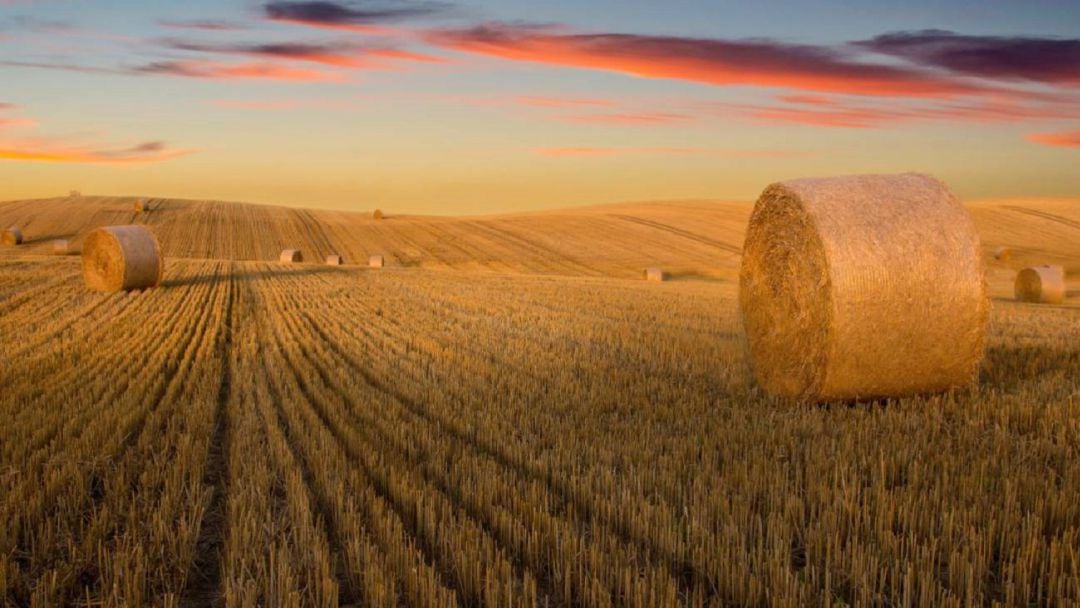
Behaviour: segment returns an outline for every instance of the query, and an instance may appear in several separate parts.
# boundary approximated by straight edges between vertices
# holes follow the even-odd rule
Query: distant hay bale
[[[372,268],[382,268],[384,265],[384,257],[381,255],[373,255],[369,257],[369,261],[368,265]]]
[[[794,180],[769,185],[755,204],[744,245],[739,298],[751,364],[758,383],[771,394],[811,401],[900,396],[940,391],[973,384],[981,358],[989,307],[979,240],[971,217],[942,182],[928,176],[910,173],[898,175],[870,175]]]
[[[52,250],[55,255],[67,255],[70,251],[70,244],[68,240],[64,239],[55,239],[52,244]]]
[[[645,269],[643,275],[645,280],[661,282],[666,281],[668,277],[667,273],[659,268],[651,267]]]
[[[377,220],[381,220],[384,219],[384,214],[382,210],[380,209],[375,209],[372,215],[373,219]]]
[[[70,190],[69,193],[69,197],[72,198],[78,198],[82,196],[80,191],[76,190]]]
[[[7,246],[16,246],[22,244],[23,240],[23,235],[20,229],[15,226],[11,226],[2,233],[2,243]]]
[[[1022,269],[1017,275],[1015,282],[1015,296],[1017,300],[1025,302],[1056,304],[1064,302],[1066,292],[1065,273],[1063,267],[1058,265],[1042,265]]]
[[[281,252],[278,260],[282,263],[298,263],[303,261],[303,257],[301,251],[297,249],[286,249]]]
[[[1005,247],[998,247],[994,249],[993,254],[994,259],[1000,261],[1006,261],[1010,260],[1012,256],[1012,252],[1009,248]]]
[[[335,265],[335,266],[343,264],[343,256],[335,254],[331,254],[326,257],[325,262],[326,265]]]
[[[144,212],[149,210],[149,204],[147,200],[142,198],[136,200],[134,207],[135,212],[139,213]]]
[[[82,255],[83,275],[88,288],[102,292],[116,292],[122,290],[142,289],[160,285],[163,267],[161,252],[157,239],[147,227],[138,225],[126,225],[99,228],[90,233],[84,241]]]

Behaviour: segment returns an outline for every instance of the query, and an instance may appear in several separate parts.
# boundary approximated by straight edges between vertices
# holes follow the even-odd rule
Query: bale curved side
[[[667,274],[660,268],[651,267],[644,270],[644,278],[648,281],[664,282],[667,278]]]
[[[770,393],[810,400],[847,399],[898,396],[939,391],[972,384],[983,354],[983,342],[989,308],[979,239],[969,214],[941,182],[923,174],[900,174],[793,180],[770,185],[757,201],[747,233],[740,276],[740,302],[752,368],[759,383]]]
[[[303,257],[301,251],[297,249],[286,249],[281,252],[278,260],[282,263],[298,263],[303,261]]]
[[[1016,300],[1037,303],[1058,304],[1064,302],[1066,293],[1065,274],[1062,266],[1054,265],[1041,265],[1022,269],[1017,275],[1014,287]]]
[[[146,226],[129,225],[98,228],[89,234],[83,243],[82,263],[85,282],[90,289],[103,292],[149,288],[160,284],[163,269],[160,247],[154,234]]]
[[[12,226],[4,231],[2,235],[2,244],[9,246],[14,246],[22,244],[23,240],[23,235],[21,231],[18,227]]]

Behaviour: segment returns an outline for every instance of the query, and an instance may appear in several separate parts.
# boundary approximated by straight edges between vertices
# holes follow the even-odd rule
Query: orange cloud
[[[1076,148],[1080,147],[1080,130],[1073,131],[1038,133],[1028,134],[1027,139],[1032,142],[1048,146],[1061,147]]]
[[[541,96],[530,96],[522,95],[515,98],[516,102],[521,105],[532,107],[551,108],[559,108],[584,106],[611,107],[617,105],[615,101],[606,99],[594,98],[572,98]]]
[[[126,148],[113,149],[67,144],[53,139],[35,138],[19,140],[0,140],[0,160],[61,163],[107,164],[112,165],[139,164],[165,161],[189,154],[192,150],[166,148],[165,142],[149,142]]]
[[[256,62],[232,64],[215,61],[201,61],[169,61],[157,62],[136,68],[138,73],[156,74],[192,78],[217,79],[258,79],[300,82],[322,82],[341,81],[345,79],[341,74],[316,70],[297,68],[269,62]]]
[[[607,33],[593,34],[564,33],[560,30],[493,23],[470,28],[429,32],[427,38],[432,43],[447,48],[511,60],[611,71],[649,78],[677,79],[714,85],[745,85],[791,88],[811,91],[878,96],[940,98],[989,92],[995,89],[955,78],[945,77],[920,69],[856,61],[840,51],[828,47],[786,44],[765,40],[737,41]]]

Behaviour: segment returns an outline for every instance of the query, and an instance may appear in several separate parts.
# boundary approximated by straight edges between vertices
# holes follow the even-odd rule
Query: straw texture
[[[794,180],[769,185],[756,203],[746,237],[740,279],[740,303],[753,373],[760,385],[772,394],[816,401],[899,396],[940,391],[972,384],[980,362],[989,308],[979,239],[969,214],[941,182],[927,175],[870,175]]]
[[[303,261],[303,257],[301,251],[296,249],[284,249],[279,256],[279,261],[283,263],[297,263]]]
[[[325,262],[326,265],[343,265],[343,259],[341,255],[331,254],[326,257]]]
[[[660,268],[651,267],[644,270],[644,278],[648,281],[654,281],[661,282],[667,280],[667,274]]]
[[[384,265],[384,259],[382,255],[373,255],[369,257],[369,267],[376,268],[382,268]]]
[[[68,240],[64,239],[58,239],[53,241],[52,246],[52,250],[54,254],[59,255],[67,255],[70,251],[70,244]]]
[[[82,262],[84,278],[88,288],[95,291],[112,292],[153,287],[160,284],[163,268],[160,248],[156,238],[148,228],[138,225],[100,227],[86,237],[83,245]]]
[[[1022,269],[1017,275],[1015,282],[1015,295],[1017,300],[1027,302],[1055,304],[1064,302],[1066,291],[1064,267],[1056,265],[1041,265]]]
[[[2,244],[9,246],[15,246],[21,244],[23,241],[23,236],[21,231],[18,227],[12,226],[4,231],[2,235]]]

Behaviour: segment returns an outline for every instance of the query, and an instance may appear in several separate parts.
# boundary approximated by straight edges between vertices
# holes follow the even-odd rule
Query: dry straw
[[[70,244],[68,240],[64,239],[55,239],[52,244],[52,250],[54,254],[59,255],[67,255],[70,251]]]
[[[377,220],[381,220],[384,219],[384,214],[382,210],[380,209],[375,209],[372,215],[373,219]]]
[[[295,263],[302,262],[303,259],[301,251],[297,249],[286,249],[281,252],[279,259],[280,263]]]
[[[9,246],[14,246],[22,244],[23,240],[23,236],[21,230],[15,226],[11,226],[2,233],[2,244]]]
[[[384,265],[384,259],[382,255],[373,255],[369,257],[369,267],[374,268],[382,268]]]
[[[326,257],[325,262],[326,265],[335,265],[335,266],[343,264],[343,259],[341,255],[331,254]]]
[[[651,267],[645,269],[643,274],[645,280],[651,281],[664,282],[667,278],[667,274],[660,268]]]
[[[934,392],[973,384],[980,363],[989,308],[979,239],[969,214],[941,182],[929,176],[911,173],[898,175],[870,175],[794,180],[769,185],[756,203],[746,237],[740,279],[740,301],[751,363],[757,380],[769,393],[808,400],[823,400],[885,397]]]
[[[112,292],[153,287],[160,284],[163,269],[161,252],[157,239],[147,227],[138,225],[101,227],[88,235],[83,243],[82,260],[84,277],[88,287],[95,291]]]
[[[1065,273],[1062,266],[1054,265],[1041,265],[1022,269],[1017,275],[1015,282],[1015,298],[1020,301],[1039,303],[1058,304],[1063,302],[1066,294]]]

